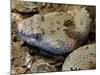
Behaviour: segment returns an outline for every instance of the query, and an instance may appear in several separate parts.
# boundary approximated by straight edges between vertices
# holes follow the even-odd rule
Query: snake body
[[[86,9],[85,7],[83,8],[81,8],[73,17],[71,14],[62,12],[53,12],[43,15],[38,14],[34,15],[31,17],[25,20],[21,21],[18,25],[18,30],[20,35],[23,40],[32,45],[41,48],[41,50],[52,53],[57,54],[63,54],[73,51],[74,49],[79,47],[86,39],[89,33],[90,25],[91,18],[90,20],[89,15],[89,14]]]
[[[68,71],[73,70],[71,71],[78,70],[82,70],[95,69],[96,67],[95,68],[96,64],[96,49],[95,51],[96,47],[95,49],[95,44],[88,44],[90,45],[86,45],[79,48],[75,50],[70,54],[69,54],[64,63],[62,69],[62,71]]]

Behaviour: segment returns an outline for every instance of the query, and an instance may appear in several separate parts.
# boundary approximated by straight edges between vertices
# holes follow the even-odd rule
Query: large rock
[[[17,12],[26,13],[37,12],[38,11],[38,7],[37,3],[28,1],[20,1],[12,0],[12,10],[16,10]]]

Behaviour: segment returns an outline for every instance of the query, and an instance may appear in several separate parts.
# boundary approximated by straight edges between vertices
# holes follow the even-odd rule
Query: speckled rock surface
[[[63,71],[70,71],[73,70],[71,71],[78,70],[84,70],[95,69],[96,67],[96,52],[95,48],[96,50],[96,45],[94,44],[88,44],[90,45],[86,45],[75,50],[70,54],[69,55],[66,59],[63,65],[62,70]]]
[[[36,3],[28,1],[20,1],[12,0],[12,10],[15,10],[19,12],[24,13],[37,12],[38,10],[37,9],[38,5]]]
[[[30,62],[29,61],[31,58],[29,54],[28,49],[23,47],[22,49],[20,46],[20,42],[16,42],[18,43],[13,43],[13,45],[12,49],[13,49],[11,53],[12,53],[11,60],[13,61],[12,64],[14,64],[16,66],[28,66],[26,65]]]
[[[53,72],[57,71],[55,67],[46,62],[42,59],[38,59],[40,60],[35,61],[32,65],[30,69],[30,72],[33,73],[38,73],[49,72]]]
[[[11,16],[11,21],[12,23],[21,21],[22,19],[23,21],[23,16],[21,14],[17,13],[12,13]]]
[[[19,66],[15,67],[13,64],[11,67],[12,68],[11,73],[12,75],[23,74],[26,72],[27,72],[27,68],[26,68]]]

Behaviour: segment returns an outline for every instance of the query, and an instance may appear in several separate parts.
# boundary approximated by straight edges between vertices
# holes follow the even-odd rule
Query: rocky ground
[[[14,74],[25,73],[42,72],[49,72],[62,71],[62,66],[64,62],[66,57],[67,57],[67,54],[65,55],[60,56],[46,55],[41,54],[38,48],[32,46],[27,44],[28,43],[23,42],[21,38],[19,36],[17,29],[17,23],[32,16],[36,14],[44,14],[55,11],[61,12],[62,11],[66,13],[70,12],[73,16],[74,12],[73,9],[80,7],[86,7],[90,15],[91,20],[92,18],[90,31],[87,42],[86,44],[90,44],[95,43],[95,38],[96,34],[95,29],[96,25],[95,21],[96,23],[95,14],[95,6],[87,6],[73,5],[63,4],[41,3],[29,2],[23,3],[19,2],[15,2],[12,0],[11,17],[11,73]],[[27,57],[28,59],[28,55],[31,55],[30,60],[31,58],[32,65],[27,67],[25,66],[28,64],[29,64],[26,59]]]

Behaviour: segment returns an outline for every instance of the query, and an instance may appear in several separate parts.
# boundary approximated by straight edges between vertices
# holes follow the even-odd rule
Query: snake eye
[[[38,33],[34,34],[33,33],[31,37],[37,40],[41,40],[42,36],[42,34]]]

